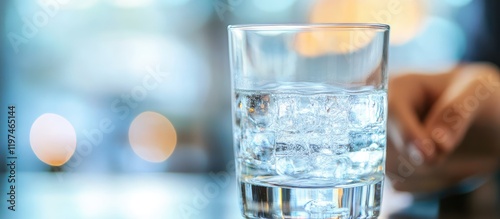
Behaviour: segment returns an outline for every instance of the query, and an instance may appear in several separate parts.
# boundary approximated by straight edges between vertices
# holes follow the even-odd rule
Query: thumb
[[[447,154],[453,151],[460,144],[471,124],[474,120],[481,106],[485,104],[477,96],[477,91],[482,85],[477,74],[465,67],[456,73],[452,80],[442,94],[432,106],[424,121],[424,125],[427,132],[431,137],[439,152]]]

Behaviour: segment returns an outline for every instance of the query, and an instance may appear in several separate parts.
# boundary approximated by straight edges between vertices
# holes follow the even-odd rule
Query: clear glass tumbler
[[[237,25],[228,27],[232,84],[232,101],[233,127],[237,177],[242,213],[245,218],[377,218],[380,211],[384,176],[386,137],[387,97],[387,50],[389,34],[389,26],[381,24],[308,24],[304,25]]]

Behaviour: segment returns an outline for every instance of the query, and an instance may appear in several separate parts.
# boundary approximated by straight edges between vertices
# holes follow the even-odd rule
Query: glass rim
[[[305,23],[303,24],[246,24],[232,25],[228,25],[227,29],[230,30],[256,31],[282,31],[305,30],[341,30],[354,30],[358,29],[365,30],[379,30],[386,31],[390,30],[390,26],[386,24],[378,23]]]

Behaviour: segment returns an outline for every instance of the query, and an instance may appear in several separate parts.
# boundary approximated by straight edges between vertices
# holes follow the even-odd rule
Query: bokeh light
[[[311,23],[350,23],[354,22],[361,23],[382,23],[391,25],[391,35],[390,40],[392,44],[403,44],[414,38],[419,31],[426,16],[426,11],[422,0],[337,0],[319,0],[313,8],[311,12],[310,19]]]
[[[364,47],[371,42],[375,34],[374,32],[364,31],[357,31],[353,32],[338,30],[331,30],[333,31],[319,32],[305,32],[298,35],[295,46],[298,52],[306,56],[316,56],[327,53],[351,53],[356,51]]]
[[[322,43],[317,38],[314,34],[309,32],[304,32],[306,33],[302,33],[298,34],[295,43],[295,45],[296,51],[305,56],[310,56],[312,57],[320,55],[327,52],[328,50],[326,46],[322,46]]]
[[[76,133],[74,128],[70,122],[63,117],[57,114],[47,113],[38,117],[32,125],[30,132],[30,141],[31,147],[36,156],[43,162],[52,166],[60,166],[67,162],[75,152],[76,146]]]
[[[138,156],[147,161],[154,162],[163,162],[172,154],[175,148],[177,141],[176,131],[175,131],[174,127],[168,119],[159,113],[149,111],[142,113],[135,118],[131,124],[129,130],[129,138],[130,144],[133,150]]]

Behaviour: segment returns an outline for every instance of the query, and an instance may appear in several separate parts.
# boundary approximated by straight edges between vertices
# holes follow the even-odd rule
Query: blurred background
[[[1,60],[2,106],[15,105],[17,109],[18,129],[17,153],[21,155],[20,168],[26,171],[50,171],[51,157],[38,158],[31,147],[44,147],[43,142],[30,144],[30,131],[35,121],[47,112],[63,117],[76,132],[76,148],[72,158],[60,170],[103,172],[158,171],[200,172],[224,169],[233,157],[230,106],[230,80],[226,26],[232,24],[271,23],[377,22],[391,24],[390,72],[395,73],[409,70],[434,72],[446,70],[465,58],[469,36],[480,21],[479,1],[463,0],[430,1],[410,0],[399,1],[391,0],[367,1],[356,5],[344,0],[279,0],[275,1],[253,0],[221,0],[205,1],[183,0],[41,0],[37,1],[2,1],[2,56]],[[165,159],[148,157],[133,149],[128,136],[132,121],[145,111],[159,112],[173,126],[172,133],[150,137],[160,145],[165,138],[177,135],[177,142],[168,146],[175,147],[173,151],[162,151]],[[99,129],[102,121],[111,123],[108,133]],[[32,131],[49,131],[46,127]],[[57,128],[60,123],[51,123]]]
[[[106,174],[147,172],[202,173],[227,170],[233,159],[230,105],[230,79],[226,25],[254,23],[316,23],[339,22],[372,22],[391,24],[391,40],[389,66],[391,74],[408,71],[437,72],[446,70],[468,58],[475,36],[482,23],[482,0],[373,0],[367,1],[353,0],[202,0],[38,0],[26,1],[4,0],[0,2],[0,46],[1,133],[7,132],[6,125],[7,105],[15,105],[17,122],[16,135],[17,172],[98,173]],[[7,149],[2,148],[0,162],[6,163]],[[0,141],[7,142],[6,136],[1,134]],[[60,153],[47,153],[56,147]],[[7,166],[2,164],[0,170],[7,171]],[[143,147],[145,141],[151,146]]]

